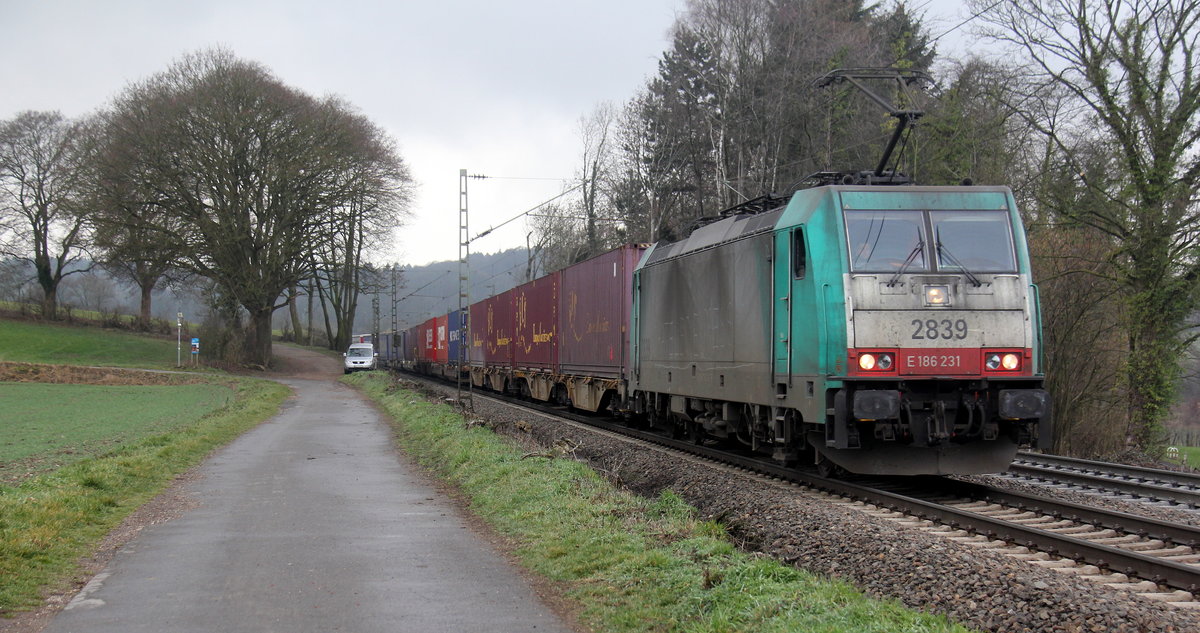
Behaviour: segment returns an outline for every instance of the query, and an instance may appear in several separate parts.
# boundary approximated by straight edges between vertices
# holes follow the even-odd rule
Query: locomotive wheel
[[[702,445],[703,443],[704,434],[699,424],[694,422],[686,422],[686,436],[688,441],[695,445]]]
[[[845,475],[846,471],[836,464],[828,459],[822,456],[816,464],[818,475],[824,478],[839,478]]]

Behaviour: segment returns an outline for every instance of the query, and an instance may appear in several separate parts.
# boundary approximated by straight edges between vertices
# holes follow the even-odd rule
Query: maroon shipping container
[[[472,341],[470,348],[470,362],[488,367],[512,367],[512,290],[507,290],[502,293],[474,304],[470,309],[470,337]]]
[[[560,368],[563,373],[614,378],[619,378],[629,352],[629,327],[632,305],[632,275],[645,247],[640,245],[627,245],[564,269],[561,273],[560,290],[561,302],[558,351]]]
[[[403,359],[407,366],[412,366],[420,357],[419,353],[420,347],[420,325],[416,325],[408,329],[405,341],[405,347]]]
[[[515,368],[556,370],[558,359],[558,293],[560,273],[556,272],[513,289],[513,364]]]
[[[487,309],[486,300],[474,303],[469,307],[470,313],[469,333],[470,341],[467,357],[469,365],[482,367],[485,363],[485,350]]]
[[[496,366],[511,368],[513,359],[514,321],[513,311],[515,288],[477,303],[481,311],[478,315],[473,308],[471,328],[480,333],[483,340],[483,361],[486,366]]]

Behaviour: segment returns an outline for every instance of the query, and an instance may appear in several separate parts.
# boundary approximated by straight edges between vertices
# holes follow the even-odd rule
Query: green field
[[[4,405],[0,410],[0,482],[14,483],[26,477],[51,471],[68,463],[110,451],[125,443],[184,426],[225,405],[233,398],[233,392],[227,387],[209,384],[170,386],[113,386],[19,383],[0,383],[0,400]]]
[[[1187,465],[1193,468],[1200,468],[1200,447],[1193,447],[1181,446],[1177,449],[1180,451],[1181,459],[1177,460],[1167,460]]]
[[[175,367],[177,344],[174,340],[90,327],[77,327],[18,321],[0,320],[0,361],[95,366],[161,368]]]

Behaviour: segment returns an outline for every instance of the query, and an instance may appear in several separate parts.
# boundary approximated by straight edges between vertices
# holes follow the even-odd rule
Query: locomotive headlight
[[[949,286],[945,285],[924,285],[925,305],[930,307],[941,306],[950,306],[950,299]]]
[[[881,352],[875,353],[863,353],[858,356],[858,365],[860,370],[867,371],[889,371],[893,368],[894,362],[894,358],[891,353]]]
[[[886,371],[891,370],[893,363],[892,355],[884,353],[879,355],[876,365],[879,370]]]
[[[1013,353],[992,353],[987,355],[985,362],[986,369],[990,371],[1015,371],[1021,369],[1021,362],[1019,354]]]
[[[1005,353],[1001,359],[1001,365],[1004,370],[1013,371],[1020,369],[1020,358],[1017,354],[1011,353]]]
[[[868,353],[864,353],[859,356],[858,364],[860,369],[870,371],[875,369],[877,362],[875,355]]]

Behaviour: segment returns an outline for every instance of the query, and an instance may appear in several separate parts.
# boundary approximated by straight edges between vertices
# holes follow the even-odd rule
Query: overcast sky
[[[0,0],[0,120],[25,110],[58,110],[74,118],[101,108],[127,84],[163,70],[183,54],[221,45],[240,57],[262,63],[287,84],[319,97],[336,93],[392,134],[418,185],[412,220],[400,231],[391,260],[417,265],[458,257],[458,170],[501,178],[469,182],[470,233],[474,236],[558,194],[578,165],[578,121],[605,100],[622,105],[654,74],[682,0],[397,0],[391,2],[286,0]],[[523,244],[527,230],[522,220],[471,244],[474,252],[492,252]],[[927,7],[936,35],[958,23],[961,3],[950,0],[913,0],[909,6]],[[946,39],[943,48],[956,45],[956,37]]]

